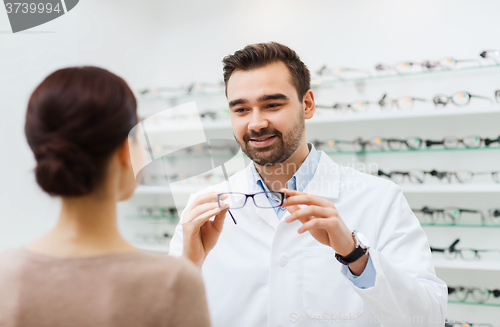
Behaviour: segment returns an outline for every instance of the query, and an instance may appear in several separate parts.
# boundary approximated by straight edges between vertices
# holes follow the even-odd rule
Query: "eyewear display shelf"
[[[491,102],[472,99],[468,106],[457,106],[450,104],[438,108],[431,103],[404,110],[393,109],[389,111],[381,109],[375,104],[365,113],[345,112],[317,108],[314,117],[306,122],[306,138],[310,143],[314,140],[353,140],[357,138],[368,139],[375,137],[390,138],[400,138],[417,137],[436,140],[449,136],[463,137],[470,135],[478,135],[484,138],[497,138],[500,134],[500,104],[495,101]],[[354,78],[322,80],[313,79],[312,87],[316,103],[349,102],[364,100],[376,101],[383,94],[389,94],[394,97],[410,95],[431,99],[436,94],[450,94],[461,90],[494,98],[493,93],[500,88],[500,65],[493,65],[451,70]],[[415,169],[449,171],[465,170],[476,171],[500,171],[500,147],[497,143],[487,147],[483,145],[479,148],[466,148],[462,145],[455,149],[446,149],[439,147],[394,151],[369,150],[362,152],[349,151],[339,152],[327,147],[319,147],[340,165],[350,166],[364,172],[380,169],[387,171],[395,170],[404,171]],[[500,208],[500,184],[490,180],[480,180],[462,184],[455,181],[451,183],[438,183],[430,179],[422,184],[411,184],[407,182],[399,184],[411,208],[419,208],[427,205],[436,207],[455,206],[486,211],[490,208]],[[465,261],[460,259],[448,260],[433,254],[437,275],[448,283],[495,288],[500,288],[500,281],[497,277],[500,270],[500,257],[495,260],[485,260]],[[462,247],[481,249],[500,249],[498,234],[499,225],[482,225],[478,224],[422,224],[431,246],[444,247],[460,236]],[[180,214],[191,194],[209,185],[186,185],[175,187],[175,198],[170,186],[139,186],[133,197],[120,206],[121,216],[137,214],[137,205],[176,206]],[[191,94],[139,97],[139,114],[144,117],[180,104],[195,101],[200,112],[207,108],[213,108],[215,103],[221,108],[228,108],[223,90],[210,92]],[[481,322],[499,325],[498,304],[461,302],[449,299],[447,318],[453,319],[454,314],[458,319],[465,306],[472,312],[477,312],[476,307],[481,308]],[[180,133],[187,135],[198,126],[193,121],[178,119],[148,127],[147,133],[159,136]],[[232,128],[227,114],[224,119],[201,119],[207,138],[218,138],[233,139]],[[131,243],[147,251],[167,253],[169,240],[159,244]],[[126,224],[125,220],[121,219],[122,226],[132,241],[135,230]],[[163,233],[161,223],[157,223],[158,234]],[[247,165],[250,160],[239,153]],[[228,168],[228,176],[236,173]]]

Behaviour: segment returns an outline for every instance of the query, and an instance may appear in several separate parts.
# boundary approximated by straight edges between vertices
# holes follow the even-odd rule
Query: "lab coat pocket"
[[[309,247],[304,249],[304,258],[303,262],[304,266],[303,277],[303,303],[304,309],[310,317],[321,317],[321,319],[340,319],[347,317],[346,319],[353,319],[363,312],[363,304],[362,300],[359,296],[352,288],[345,276],[341,274],[341,263],[336,260],[334,250],[326,246],[320,247]]]

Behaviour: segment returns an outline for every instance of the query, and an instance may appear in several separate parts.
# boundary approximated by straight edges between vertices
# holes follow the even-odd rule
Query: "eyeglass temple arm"
[[[494,143],[499,142],[500,144],[500,135],[499,137],[495,139],[491,139],[487,138],[485,140],[485,145],[488,146],[492,143]]]
[[[223,172],[224,177],[226,181],[227,183],[228,181],[228,187],[229,191],[231,191],[229,187],[229,181],[228,176],[226,171],[225,166],[224,164],[221,165]],[[235,225],[237,224],[235,219],[234,218],[234,217],[228,208],[228,213],[229,213]]]
[[[427,147],[432,147],[434,145],[443,145],[444,143],[444,141],[442,140],[438,141],[430,140],[426,140],[425,143]]]
[[[229,213],[235,225],[237,224],[237,223],[230,210],[228,208],[228,213]]]
[[[457,238],[454,242],[450,245],[449,250],[452,252],[456,251],[455,246],[459,243],[460,239]]]
[[[418,98],[412,97],[411,100],[418,101],[422,101],[424,102],[431,101],[431,100],[420,98]]]
[[[490,101],[492,103],[494,103],[493,99],[490,98],[490,97],[475,95],[470,94],[471,99],[472,97],[486,99]]]
[[[443,252],[446,250],[444,249],[430,247],[432,253],[433,252]]]

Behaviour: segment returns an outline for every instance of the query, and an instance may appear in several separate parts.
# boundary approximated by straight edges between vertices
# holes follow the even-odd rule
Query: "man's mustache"
[[[275,135],[281,139],[282,133],[276,130],[271,130],[273,131],[266,131],[256,134],[246,134],[243,138],[243,140],[246,144],[250,139],[254,139],[259,138],[264,136],[268,136]]]

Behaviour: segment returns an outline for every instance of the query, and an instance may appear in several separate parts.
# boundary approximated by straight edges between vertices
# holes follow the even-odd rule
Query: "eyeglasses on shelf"
[[[459,257],[464,260],[469,261],[481,260],[481,254],[492,253],[500,254],[500,250],[496,249],[479,249],[465,248],[457,249],[456,246],[459,242],[461,240],[457,238],[448,248],[437,248],[431,247],[431,252],[443,253],[446,259],[453,260]]]
[[[444,94],[440,94],[436,95],[433,99],[434,104],[439,107],[445,107],[448,103],[452,103],[457,106],[464,106],[469,104],[472,98],[484,99],[494,103],[494,102],[491,98],[484,96],[477,95],[473,95],[465,91],[462,91],[455,93],[450,96]]]
[[[389,178],[397,184],[402,183],[407,179],[410,183],[419,184],[424,183],[426,171],[415,169],[416,170],[404,171],[393,171],[386,173],[381,170],[377,170],[377,175],[387,177]]]
[[[423,223],[435,224],[440,222],[438,221],[443,221],[447,224],[455,224],[459,223],[463,214],[469,214],[473,216],[479,216],[482,224],[485,224],[485,218],[484,214],[481,210],[467,209],[455,207],[434,208],[425,206],[420,209],[412,209],[412,210],[420,221]],[[498,219],[499,224],[500,223],[500,219]]]
[[[471,135],[460,138],[453,136],[447,136],[440,140],[426,140],[426,146],[431,147],[437,145],[441,145],[447,149],[454,149],[458,148],[461,144],[468,148],[480,148],[485,140],[481,136],[475,135]],[[490,144],[494,142],[489,142]]]
[[[463,322],[449,321],[445,321],[445,323],[444,327],[494,327],[492,324],[488,323],[475,323]]]
[[[365,77],[369,77],[372,75],[370,71],[365,69],[358,68],[342,67],[330,67],[323,65],[320,69],[316,71],[316,74],[320,76],[332,76],[341,80],[348,78]]]
[[[243,208],[246,205],[248,198],[251,198],[255,206],[259,208],[274,208],[282,206],[285,199],[285,193],[281,192],[267,191],[265,192],[261,192],[250,194],[241,193],[237,192],[226,192],[217,194],[217,200],[219,208],[224,209],[231,209],[228,210],[234,222],[236,225],[236,221],[230,210],[239,209]],[[270,197],[274,197],[275,203],[270,200]],[[222,199],[223,196],[227,196],[228,198]]]
[[[458,301],[462,302],[466,301],[470,294],[474,302],[483,303],[488,301],[492,294],[496,298],[500,297],[500,290],[498,289],[491,290],[487,288],[472,287],[468,287],[460,286],[454,287],[448,286],[448,294],[453,295]]]
[[[402,110],[413,109],[416,102],[429,102],[428,100],[421,98],[409,96],[404,96],[392,99],[388,99],[387,93],[385,93],[378,102],[380,108],[385,110],[394,108]]]
[[[500,51],[496,50],[484,50],[484,51],[480,53],[480,57],[486,59],[492,59],[496,64],[500,64]]]
[[[323,105],[319,104],[315,105],[317,108],[328,109],[333,109],[336,111],[342,112],[346,112],[351,111],[356,113],[360,113],[368,111],[370,105],[370,101],[356,101],[358,102],[346,103],[336,103],[332,105]]]
[[[397,183],[401,183],[407,180],[411,183],[419,184],[424,182],[427,175],[433,176],[443,183],[451,183],[455,180],[460,183],[468,183],[472,181],[474,176],[479,175],[491,175],[493,182],[500,183],[500,171],[482,172],[473,172],[468,170],[448,171],[439,171],[435,170],[427,171],[419,169],[414,169],[407,171],[397,171],[385,172],[379,169],[375,175],[387,177]]]

